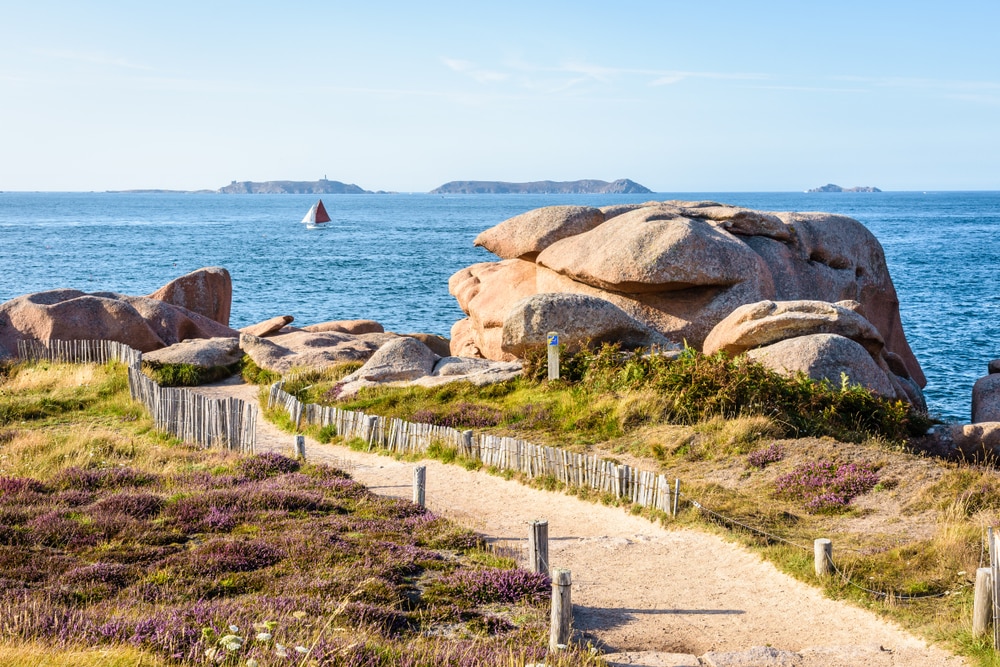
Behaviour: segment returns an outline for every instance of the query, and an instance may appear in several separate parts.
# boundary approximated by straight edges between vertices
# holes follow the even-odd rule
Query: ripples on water
[[[931,412],[950,419],[968,420],[972,382],[985,373],[988,360],[1000,357],[1000,293],[996,276],[1000,261],[1000,192],[933,193],[675,193],[651,195],[333,195],[324,201],[334,221],[315,231],[298,222],[317,197],[310,195],[120,194],[82,193],[0,193],[0,302],[26,293],[64,287],[145,295],[180,275],[211,264],[225,266],[234,278],[232,325],[239,328],[276,315],[292,314],[301,325],[335,319],[371,318],[398,332],[423,331],[448,336],[451,323],[464,316],[447,290],[447,279],[457,270],[475,262],[497,259],[471,242],[481,230],[528,209],[555,204],[601,205],[668,199],[706,199],[766,210],[817,210],[846,214],[863,222],[882,243],[899,297],[905,333],[928,378],[926,393]]]

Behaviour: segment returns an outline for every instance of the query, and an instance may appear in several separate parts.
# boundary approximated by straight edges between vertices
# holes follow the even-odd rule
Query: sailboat
[[[301,222],[306,224],[311,228],[330,221],[331,219],[327,212],[321,199],[315,204],[313,204]]]

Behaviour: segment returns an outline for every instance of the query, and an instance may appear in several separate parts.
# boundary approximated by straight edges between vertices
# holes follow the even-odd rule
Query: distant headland
[[[220,194],[371,194],[373,193],[354,184],[346,184],[342,182],[324,178],[316,181],[290,181],[284,180],[259,182],[234,180],[228,185],[218,189]]]
[[[871,186],[860,186],[848,188],[844,188],[838,185],[832,184],[828,184],[823,186],[807,190],[807,193],[845,192],[852,193],[875,193],[882,192],[879,188]]]
[[[430,194],[648,194],[654,191],[629,179],[620,179],[610,182],[591,179],[564,182],[552,181],[540,181],[520,183],[497,181],[451,181],[431,191]],[[185,191],[157,189],[107,191],[111,193],[130,193],[135,194],[176,193],[261,194],[312,194],[321,195],[344,194],[395,194],[390,191],[379,190],[375,191],[366,190],[357,185],[324,178],[314,181],[277,180],[257,182],[253,181],[232,181],[227,185],[214,190]]]
[[[651,190],[629,179],[619,179],[611,182],[590,179],[565,182],[545,181],[518,183],[495,181],[455,181],[449,182],[431,191],[431,194],[642,194],[653,193]]]

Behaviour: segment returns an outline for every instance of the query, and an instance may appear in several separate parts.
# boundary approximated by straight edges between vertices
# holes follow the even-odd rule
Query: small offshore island
[[[821,193],[836,192],[859,193],[879,193],[883,191],[878,188],[871,186],[859,186],[848,188],[844,188],[835,184],[826,184],[826,185],[806,190],[806,193]]]

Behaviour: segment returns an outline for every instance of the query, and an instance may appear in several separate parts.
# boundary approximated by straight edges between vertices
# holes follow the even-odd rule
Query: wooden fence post
[[[674,493],[673,499],[672,514],[673,517],[676,518],[678,510],[679,494],[679,478],[675,478]]]
[[[550,632],[549,651],[554,652],[563,648],[569,643],[573,616],[571,598],[571,571],[564,569],[553,569],[552,576],[551,619]]]
[[[987,567],[977,568],[975,581],[973,615],[973,637],[981,637],[986,635],[993,618],[992,585],[993,587],[991,568]]]
[[[824,577],[833,574],[832,553],[832,544],[831,540],[824,538],[819,538],[814,541],[814,564],[815,572],[818,577]]]
[[[560,377],[560,370],[559,366],[560,362],[559,353],[559,337],[557,332],[547,332],[547,348],[548,354],[547,358],[548,372],[548,380],[558,380]]]
[[[547,574],[549,569],[548,544],[548,524],[546,520],[535,520],[530,523],[530,528],[528,544],[529,560],[531,571],[538,573],[542,573]]]
[[[425,496],[426,470],[426,466],[415,466],[413,470],[413,502],[425,508]]]
[[[294,454],[296,458],[306,459],[305,440],[305,436],[301,435],[296,435],[294,442]]]

